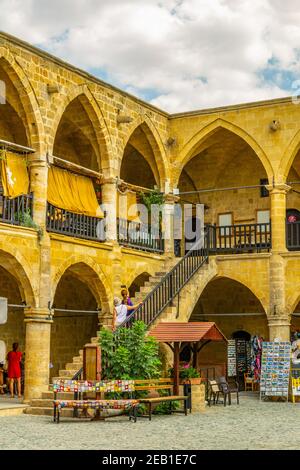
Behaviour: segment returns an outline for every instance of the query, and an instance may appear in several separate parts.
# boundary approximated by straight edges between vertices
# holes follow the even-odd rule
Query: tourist
[[[122,300],[122,304],[129,305],[129,306],[133,306],[133,304],[131,298],[129,297],[129,293],[126,287],[127,286],[122,286],[121,292]]]
[[[17,386],[18,398],[21,398],[21,368],[20,364],[22,356],[22,353],[18,349],[18,343],[12,343],[13,350],[7,354],[8,370],[9,387],[11,396],[11,398],[14,398],[14,382],[17,381]]]
[[[127,305],[122,303],[122,300],[117,297],[114,299],[114,303],[113,324],[113,331],[115,330],[117,326],[121,325],[126,319],[127,315],[128,312],[132,313],[135,310],[141,305],[142,305],[142,302],[139,303],[131,306],[127,304]]]

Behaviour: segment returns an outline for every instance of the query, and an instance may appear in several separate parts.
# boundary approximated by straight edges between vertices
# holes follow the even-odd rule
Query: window
[[[266,224],[270,223],[270,210],[258,210],[257,213],[257,224]],[[263,232],[265,232],[267,227],[265,226],[261,226],[260,229]]]
[[[232,213],[226,213],[224,214],[219,214],[218,217],[218,224],[220,228],[220,235],[223,236],[229,236],[231,231],[231,229],[226,227],[232,226]]]
[[[218,217],[218,225],[221,226],[228,226],[232,225],[232,213],[227,213],[223,214],[219,214]]]
[[[269,191],[263,186],[261,186],[260,189],[260,197],[268,197],[269,195]],[[269,184],[268,179],[260,179],[260,185],[267,185]]]

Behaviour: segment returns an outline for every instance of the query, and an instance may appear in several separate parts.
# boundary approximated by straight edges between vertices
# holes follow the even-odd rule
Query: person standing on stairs
[[[123,304],[133,306],[133,304],[131,298],[129,296],[129,292],[126,286],[121,286],[122,305]]]
[[[128,312],[132,313],[135,310],[141,305],[142,305],[142,302],[139,302],[138,304],[130,306],[122,303],[122,300],[115,296],[114,301],[113,322],[113,331],[126,320],[126,319]]]

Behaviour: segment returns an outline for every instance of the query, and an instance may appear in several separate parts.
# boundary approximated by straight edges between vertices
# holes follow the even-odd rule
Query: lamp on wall
[[[274,132],[280,129],[281,125],[279,120],[273,120],[269,125],[270,130]]]

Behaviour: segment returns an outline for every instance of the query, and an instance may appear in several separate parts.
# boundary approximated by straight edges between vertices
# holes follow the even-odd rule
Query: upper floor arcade
[[[0,205],[2,222],[17,225],[31,222],[51,232],[101,242],[114,239],[130,247],[162,253],[166,249],[162,234],[164,227],[160,226],[155,234],[148,224],[142,224],[136,204],[154,189],[166,199],[170,206],[176,204],[203,204],[205,222],[210,228],[210,248],[225,253],[271,250],[300,250],[300,126],[299,122],[300,106],[293,102],[290,98],[170,115],[69,65],[50,55],[7,35],[0,33],[0,74],[2,97],[0,108],[0,135],[2,182]],[[9,182],[9,174],[20,181],[19,193]],[[185,239],[175,245],[178,255],[185,252]],[[107,219],[106,231],[99,230],[99,222],[105,215]],[[134,207],[130,214],[126,211],[129,201]],[[171,197],[175,189],[178,198]],[[173,251],[170,242],[167,249]],[[197,214],[191,209],[194,219]]]

